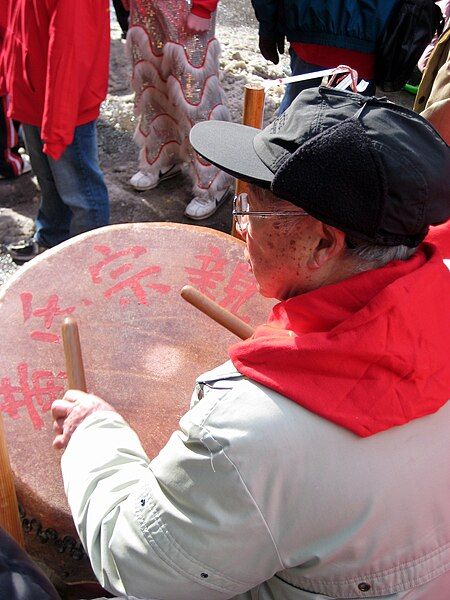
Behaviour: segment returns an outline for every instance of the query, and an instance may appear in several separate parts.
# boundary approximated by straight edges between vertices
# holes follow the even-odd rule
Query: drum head
[[[167,223],[143,223],[111,226],[83,234],[41,255],[18,272],[3,289],[0,304],[1,331],[0,406],[4,420],[10,457],[25,529],[28,551],[68,582],[94,579],[76,534],[66,500],[60,470],[60,453],[52,449],[53,436],[50,409],[53,400],[62,397],[67,385],[60,326],[66,316],[71,315],[78,321],[88,389],[112,404],[137,432],[150,459],[155,456],[177,427],[180,418],[188,409],[195,377],[227,359],[227,347],[237,341],[235,337],[180,298],[180,289],[186,284],[191,284],[252,325],[264,322],[272,303],[258,295],[253,277],[243,257],[243,243],[228,235],[206,228]]]

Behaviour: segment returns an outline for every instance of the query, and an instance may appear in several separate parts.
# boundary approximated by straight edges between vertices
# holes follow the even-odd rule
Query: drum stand
[[[0,413],[0,526],[24,549],[24,540],[21,521],[19,516],[19,512],[13,477],[8,454],[3,423],[3,419]]]
[[[256,84],[246,84],[244,90],[243,124],[252,127],[260,129],[262,128],[264,112],[265,93],[265,89],[262,85]],[[247,184],[240,180],[236,180],[235,195],[242,193],[247,191]],[[242,238],[237,231],[235,222],[233,221],[231,234],[235,237]]]

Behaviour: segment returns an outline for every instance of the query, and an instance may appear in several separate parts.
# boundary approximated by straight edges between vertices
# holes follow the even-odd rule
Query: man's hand
[[[277,36],[269,38],[259,36],[259,48],[261,53],[265,59],[270,61],[274,63],[274,64],[278,64],[279,60],[279,54],[284,54],[284,36]]]
[[[192,34],[205,32],[209,29],[210,25],[210,19],[200,17],[192,13],[189,13],[186,23],[186,28],[188,32]]]
[[[53,442],[54,449],[65,449],[73,433],[85,418],[94,412],[101,410],[107,410],[117,412],[113,407],[97,396],[76,390],[67,391],[62,400],[55,400],[52,405],[52,414],[54,421],[53,426],[56,436]]]

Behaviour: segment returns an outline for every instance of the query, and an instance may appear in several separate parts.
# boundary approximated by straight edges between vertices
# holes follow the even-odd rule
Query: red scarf
[[[267,324],[257,328],[252,338],[232,346],[229,351],[231,360],[240,373],[276,391],[311,411],[354,432],[360,436],[365,437],[437,411],[450,398],[450,314],[447,303],[450,296],[450,275],[437,249],[432,244],[423,244],[409,261],[395,261],[382,268],[365,272],[333,285],[326,286],[279,303],[272,310]]]
[[[438,226],[431,227],[427,236],[426,241],[435,244],[439,248],[439,252],[442,254],[443,258],[449,260],[450,258],[450,219],[447,222]]]

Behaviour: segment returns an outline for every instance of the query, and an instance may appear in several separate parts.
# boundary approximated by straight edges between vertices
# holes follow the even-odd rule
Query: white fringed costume
[[[165,170],[173,164],[185,163],[192,179],[194,196],[215,196],[230,185],[230,177],[197,156],[189,145],[189,131],[195,123],[210,119],[229,120],[229,114],[218,76],[220,45],[214,36],[215,22],[215,12],[212,16],[209,31],[199,34],[188,34],[185,25],[190,9],[190,2],[183,0],[132,0],[130,26],[127,41],[133,64],[133,87],[135,91],[135,113],[140,117],[134,138],[140,149],[140,170],[145,171]]]

